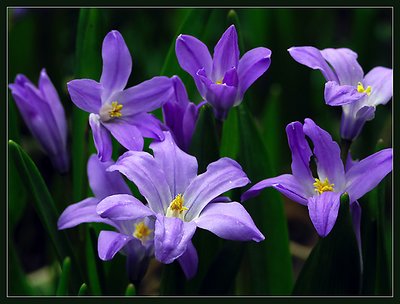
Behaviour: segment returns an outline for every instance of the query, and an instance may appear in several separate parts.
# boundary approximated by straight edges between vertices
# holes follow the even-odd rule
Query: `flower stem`
[[[341,141],[340,145],[341,149],[341,157],[344,165],[345,164],[346,164],[347,159],[349,150],[352,143],[352,141],[345,139],[342,138]]]

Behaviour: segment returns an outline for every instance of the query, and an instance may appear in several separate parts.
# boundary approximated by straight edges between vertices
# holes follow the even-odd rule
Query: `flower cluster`
[[[234,159],[222,158],[209,164],[205,172],[199,174],[197,158],[188,154],[201,106],[208,103],[213,108],[216,119],[223,121],[231,108],[241,103],[247,90],[270,67],[272,51],[263,47],[252,49],[240,58],[236,28],[232,25],[225,32],[216,45],[212,56],[204,43],[192,36],[181,34],[176,40],[176,56],[181,67],[192,76],[203,101],[197,105],[190,101],[182,80],[177,76],[158,76],[132,87],[126,88],[132,67],[132,58],[121,34],[115,30],[108,33],[104,39],[102,47],[103,68],[100,80],[76,79],[67,83],[68,91],[72,101],[77,107],[89,113],[88,119],[97,153],[89,158],[87,166],[88,179],[93,196],[67,207],[58,220],[58,229],[72,228],[81,223],[97,222],[107,224],[115,230],[101,230],[98,240],[98,255],[103,260],[111,260],[119,251],[126,256],[128,274],[132,282],[140,281],[152,256],[165,265],[177,260],[187,278],[192,278],[197,272],[198,260],[197,251],[191,240],[197,228],[208,230],[222,239],[259,242],[265,239],[242,204],[222,195],[229,190],[246,186],[250,181],[240,165]],[[336,221],[342,193],[348,192],[356,235],[360,242],[359,228],[361,207],[357,200],[375,187],[392,169],[392,148],[385,149],[354,163],[350,156],[344,165],[339,146],[326,131],[322,129],[312,120],[307,118],[303,124],[297,121],[287,124],[286,131],[292,157],[292,174],[285,174],[260,181],[243,193],[241,200],[245,201],[255,196],[266,187],[272,187],[290,199],[307,207],[312,222],[318,234],[322,237],[328,236]],[[365,122],[372,119],[377,105],[387,103],[392,95],[392,69],[375,67],[366,76],[357,61],[357,54],[348,49],[325,49],[321,51],[313,47],[294,47],[289,49],[290,54],[297,62],[321,71],[326,80],[324,97],[327,105],[343,107],[341,138],[351,142],[359,135]],[[50,157],[55,167],[62,172],[68,171],[67,126],[64,111],[57,93],[46,72],[42,69],[38,89],[24,75],[18,75],[10,88],[16,103],[28,127]],[[112,158],[112,137],[128,150],[114,162]],[[135,198],[123,177],[135,185],[145,201]],[[163,109],[163,123],[150,113],[157,109]],[[152,153],[144,151],[144,138],[152,139],[150,146]],[[310,168],[312,159],[316,161],[316,176]],[[312,142],[312,148],[306,138]]]

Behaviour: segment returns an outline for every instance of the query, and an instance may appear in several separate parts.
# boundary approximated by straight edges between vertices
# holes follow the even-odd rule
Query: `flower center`
[[[322,194],[323,192],[330,191],[334,191],[334,184],[329,183],[328,177],[327,179],[326,177],[324,181],[322,181],[317,178],[315,178],[315,183],[313,183],[314,188],[315,186],[315,190],[318,194]]]
[[[215,83],[220,85],[223,84],[223,79],[219,79],[221,80],[217,80]]]
[[[184,201],[184,199],[182,194],[178,194],[171,202],[167,210],[166,216],[169,217],[177,217],[183,219],[184,215],[183,214],[184,211],[188,210],[188,208],[184,206],[183,207]]]
[[[151,234],[152,230],[143,222],[139,222],[139,223],[135,225],[135,230],[133,234],[134,237],[142,241],[142,244],[145,240],[146,242],[147,237]]]
[[[370,95],[372,90],[371,86],[367,86],[367,88],[364,88],[363,84],[360,82],[358,82],[357,89],[358,92],[361,93],[365,93],[369,96]]]
[[[115,101],[111,103],[111,108],[108,112],[108,113],[111,119],[112,118],[117,117],[121,117],[122,115],[121,111],[123,107],[123,105],[118,103],[119,102]]]

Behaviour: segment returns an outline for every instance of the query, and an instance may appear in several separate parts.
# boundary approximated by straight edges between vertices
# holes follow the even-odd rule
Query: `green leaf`
[[[88,295],[88,287],[86,283],[83,283],[79,289],[78,294],[78,296],[84,296]]]
[[[246,202],[244,205],[249,212],[258,227],[265,236],[265,240],[259,243],[251,242],[248,243],[248,250],[245,259],[247,265],[246,269],[249,273],[249,279],[241,283],[248,286],[244,288],[247,293],[256,294],[280,295],[289,294],[292,288],[292,267],[289,247],[288,230],[283,205],[280,194],[276,191],[272,189],[265,189],[260,195]],[[269,152],[265,147],[259,131],[252,117],[249,113],[244,102],[238,108],[239,138],[240,136],[240,152],[238,158],[239,162],[253,184],[254,184],[266,178],[276,176],[275,172],[272,170],[269,159]]]
[[[71,264],[71,259],[68,257],[66,257],[63,262],[61,275],[60,278],[56,293],[57,296],[66,295],[68,295],[68,284],[70,280]]]
[[[80,10],[76,46],[76,60],[75,77],[80,78],[99,79],[102,65],[101,56],[101,45],[105,34],[103,28],[104,22],[100,10],[84,8]],[[88,156],[89,129],[88,126],[88,113],[85,112],[74,106],[72,113],[72,163],[73,185],[73,195],[74,201],[79,201],[85,197],[87,187],[86,164]]]
[[[353,229],[348,196],[345,192],[341,197],[339,212],[335,225],[328,236],[319,240],[306,261],[300,273],[293,291],[294,295],[358,295],[360,291],[360,257],[356,239]]]
[[[132,283],[128,284],[128,285],[125,292],[125,296],[135,296],[136,294],[136,290],[135,286]]]
[[[65,232],[57,230],[57,222],[59,213],[43,179],[36,166],[30,158],[17,143],[10,140],[8,145],[9,149],[10,161],[14,163],[25,186],[33,199],[31,200],[36,211],[55,248],[57,254],[60,261],[63,261],[65,257],[72,256],[73,251]]]
[[[97,254],[97,238],[96,233],[92,225],[89,225],[86,229],[86,240],[85,244],[86,248],[86,258],[88,277],[89,282],[91,289],[92,295],[102,295],[102,292],[105,280],[103,265]]]
[[[204,277],[200,292],[203,295],[226,295],[231,294],[234,286],[235,278],[237,274],[245,248],[245,243],[239,242],[227,241],[221,249],[211,264],[205,277]]]
[[[220,157],[229,157],[235,159],[239,151],[239,136],[238,138],[239,131],[238,120],[237,109],[239,108],[235,107],[230,110],[226,120],[224,121],[222,129],[221,143],[220,148]]]

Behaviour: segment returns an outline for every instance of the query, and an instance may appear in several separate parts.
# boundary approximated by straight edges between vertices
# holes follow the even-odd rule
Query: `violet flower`
[[[271,61],[271,51],[263,47],[259,47],[251,50],[244,54],[240,60],[237,33],[235,28],[232,24],[222,36],[215,47],[213,57],[212,58],[206,45],[196,38],[189,35],[179,35],[176,41],[176,53],[178,61],[181,67],[193,77],[199,92],[204,99],[213,106],[215,115],[219,119],[224,121],[230,108],[240,104],[247,89],[269,68]]]
[[[376,186],[392,169],[392,148],[382,150],[356,163],[350,163],[346,172],[340,157],[340,148],[327,132],[320,128],[310,119],[306,119],[304,125],[299,122],[290,123],[286,129],[289,144],[292,154],[292,174],[285,174],[272,178],[265,179],[252,187],[242,195],[242,201],[246,200],[255,196],[263,189],[267,187],[273,187],[290,199],[308,207],[310,217],[316,230],[320,236],[324,237],[329,234],[337,219],[341,193],[348,192],[352,211],[357,212],[357,200]],[[316,159],[318,177],[314,179],[310,167],[310,159],[313,155]],[[309,136],[314,146],[313,154],[305,136]]]
[[[163,105],[164,122],[171,132],[177,145],[186,152],[188,152],[198,117],[199,110],[206,102],[202,102],[198,105],[196,105],[189,100],[184,84],[178,76],[173,76],[172,79],[174,86],[174,96]]]
[[[306,46],[304,47],[293,47],[288,50],[290,54],[296,61],[313,69],[319,69],[327,81],[324,94],[325,101],[328,105],[335,106],[342,106],[341,137],[350,141],[354,140],[360,133],[365,122],[374,119],[376,106],[387,103],[392,98],[393,82],[393,73],[392,69],[381,67],[376,67],[364,76],[363,70],[357,61],[357,54],[351,50],[346,48],[319,50],[313,47]]]
[[[49,157],[54,167],[61,173],[65,173],[69,168],[69,158],[67,150],[67,124],[64,110],[58,94],[55,88],[47,74],[45,69],[42,69],[40,74],[38,87],[35,87],[33,83],[25,76],[21,74],[17,75],[14,83],[9,85],[14,99],[24,121],[31,133],[39,142],[43,149]]]
[[[138,281],[142,276],[147,268],[149,258],[153,255],[154,249],[153,233],[154,229],[154,219],[146,218],[139,220],[131,219],[118,221],[102,217],[98,214],[96,209],[99,202],[106,197],[116,194],[127,195],[132,193],[119,172],[107,172],[106,169],[115,162],[110,161],[102,162],[93,154],[88,160],[87,170],[90,187],[95,197],[90,197],[69,206],[63,212],[58,221],[58,228],[60,230],[74,227],[82,223],[98,222],[107,224],[117,229],[118,232],[112,231],[101,231],[99,235],[98,244],[98,254],[101,259],[106,261],[112,259],[117,251],[121,250],[122,253],[127,256],[127,268],[129,277],[132,282]],[[122,243],[116,243],[120,235],[123,235],[126,240],[124,244],[116,251],[108,250]]]
[[[208,230],[222,238],[230,240],[248,241],[249,240],[260,241],[265,238],[256,227],[252,219],[240,203],[234,202],[216,202],[215,198],[228,190],[246,185],[249,181],[239,164],[228,158],[222,158],[208,166],[205,173],[197,175],[198,164],[196,158],[185,153],[177,146],[169,132],[164,132],[166,139],[162,142],[153,142],[150,147],[155,155],[140,151],[128,151],[118,159],[115,165],[110,166],[108,170],[121,172],[136,185],[148,203],[148,208],[133,197],[126,195],[115,195],[107,197],[98,204],[97,211],[101,216],[115,221],[124,220],[132,220],[147,217],[151,214],[155,220],[154,235],[154,247],[156,259],[163,263],[168,264],[177,259],[181,265],[186,277],[191,278],[197,271],[198,258],[196,250],[191,241],[197,227]],[[113,242],[111,252],[117,251],[128,240],[124,235],[120,235],[119,239]]]
[[[112,149],[110,133],[114,136],[119,143],[129,150],[143,150],[143,137],[148,137],[160,140],[164,139],[160,121],[148,113],[162,106],[173,94],[173,88],[171,79],[164,77],[155,77],[140,84],[124,90],[131,72],[132,64],[131,56],[122,36],[119,32],[114,30],[108,33],[104,39],[102,48],[103,68],[100,83],[90,79],[71,80],[68,84],[68,89],[72,100],[79,108],[90,113],[89,122],[92,129],[94,142],[98,152],[99,159],[106,161],[111,159]]]

